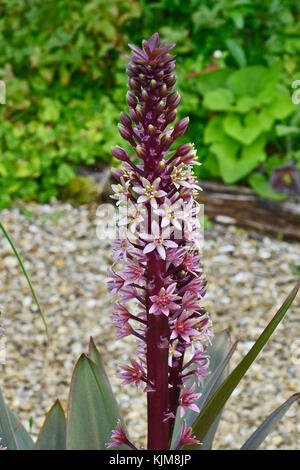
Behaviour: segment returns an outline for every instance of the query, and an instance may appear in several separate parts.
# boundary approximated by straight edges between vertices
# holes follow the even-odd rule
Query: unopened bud
[[[146,90],[144,89],[143,88],[141,95],[142,93],[142,96],[143,100],[147,102],[149,100],[149,96]]]
[[[151,124],[148,125],[148,130],[149,134],[153,136],[155,133],[155,129],[153,125]]]
[[[160,96],[163,97],[167,95],[167,88],[166,84],[163,84],[161,87],[160,92]]]
[[[189,122],[189,118],[187,117],[185,117],[177,122],[174,127],[173,133],[173,137],[176,138],[181,137],[185,132],[188,126]]]
[[[163,147],[167,147],[171,145],[172,141],[172,139],[170,135],[171,134],[164,134],[162,138],[161,139],[161,143]]]
[[[135,110],[136,114],[137,117],[140,122],[144,117],[144,112],[141,106],[142,105],[137,105]]]
[[[158,167],[159,171],[162,172],[164,171],[166,167],[165,160],[161,160],[160,162],[159,160]]]
[[[126,97],[126,98],[128,105],[134,108],[136,107],[137,103],[137,99],[133,93],[129,91],[128,90]]]
[[[132,138],[132,132],[130,132],[128,128],[121,124],[118,124],[118,129],[121,136],[126,140],[131,140]]]
[[[133,89],[138,90],[140,87],[139,83],[133,78],[130,78],[129,83],[130,88]]]
[[[167,125],[168,124],[172,122],[176,119],[177,115],[177,111],[178,110],[174,109],[172,110],[168,113],[167,113],[165,117]]]
[[[152,79],[150,82],[150,86],[153,90],[157,85],[157,84],[156,80]]]
[[[111,171],[112,176],[118,181],[120,181],[121,177],[125,174],[124,173],[121,169],[115,168],[114,167]]]
[[[120,117],[120,119],[122,123],[125,127],[129,127],[130,128],[132,123],[130,117],[126,114],[123,112],[121,112]]]
[[[130,107],[129,110],[130,116],[132,120],[136,123],[140,122],[139,121],[139,120],[134,109],[135,108]]]
[[[114,157],[122,161],[127,161],[129,160],[129,156],[126,150],[119,146],[116,146],[111,148],[111,151]]]
[[[163,100],[160,100],[156,107],[156,112],[160,114],[164,110],[165,106],[165,104]]]
[[[181,98],[181,97],[177,91],[175,91],[168,96],[167,101],[167,106],[169,106],[173,108],[175,108],[179,105]]]
[[[191,143],[187,143],[179,146],[176,151],[176,155],[179,156],[184,156],[189,153],[193,150],[193,145]]]
[[[170,88],[170,87],[174,86],[175,82],[176,84],[177,77],[174,73],[173,75],[169,75],[171,76],[169,77],[165,80],[166,85]]]
[[[145,158],[146,154],[146,150],[138,144],[135,149],[137,154],[140,158]]]

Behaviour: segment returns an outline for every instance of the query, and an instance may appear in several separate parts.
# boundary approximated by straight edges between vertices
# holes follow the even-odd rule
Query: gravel
[[[36,436],[46,413],[57,397],[66,406],[72,370],[79,355],[87,349],[89,337],[93,336],[102,356],[134,442],[144,446],[146,438],[146,394],[133,386],[121,387],[119,378],[114,377],[121,363],[125,363],[133,356],[134,342],[129,338],[116,341],[111,323],[112,303],[106,283],[106,271],[111,262],[111,252],[107,237],[101,240],[97,237],[96,226],[107,221],[107,216],[96,216],[95,206],[76,207],[53,200],[49,205],[27,204],[25,209],[2,210],[1,220],[17,246],[46,315],[51,341],[48,345],[42,322],[24,277],[8,243],[0,234],[0,302],[4,307],[2,323],[5,329],[6,363],[0,366],[1,387],[8,402],[28,430],[30,421],[32,435]],[[236,365],[249,349],[294,285],[299,275],[300,243],[276,240],[255,232],[246,232],[236,227],[214,224],[205,234],[203,263],[208,282],[208,292],[205,303],[213,321],[215,334],[229,328],[233,340],[240,339],[232,364]],[[227,403],[215,441],[215,449],[238,449],[261,421],[287,398],[300,389],[300,296],[298,296],[286,317]],[[296,403],[261,446],[266,449],[300,449],[300,407]]]

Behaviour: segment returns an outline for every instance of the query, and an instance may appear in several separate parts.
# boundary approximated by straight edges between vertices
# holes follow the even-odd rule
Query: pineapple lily
[[[133,149],[132,158],[122,147],[114,147],[112,151],[114,156],[123,162],[123,167],[113,171],[118,183],[113,186],[114,198],[119,209],[118,236],[114,243],[113,263],[108,284],[112,294],[117,296],[112,317],[118,339],[132,334],[136,338],[137,353],[118,375],[125,384],[141,385],[147,396],[148,418],[148,450],[211,450],[223,407],[286,313],[296,296],[300,286],[300,280],[247,354],[230,374],[229,364],[237,343],[231,344],[228,332],[224,331],[213,337],[210,320],[201,302],[206,290],[206,282],[202,274],[201,265],[198,214],[199,208],[193,196],[199,189],[192,174],[192,166],[197,163],[193,144],[184,144],[171,151],[171,145],[187,130],[188,118],[181,119],[173,125],[180,96],[173,88],[176,82],[174,57],[169,52],[173,47],[159,42],[158,34],[154,34],[148,41],[143,41],[141,49],[131,45],[132,55],[127,69],[130,90],[127,95],[129,114],[121,113],[120,133]],[[138,450],[131,440],[97,348],[91,337],[87,354],[82,354],[75,365],[66,411],[58,399],[48,412],[36,443],[5,402],[0,390],[0,450],[106,450],[111,448],[121,450]],[[266,418],[240,450],[258,449],[265,438],[300,395],[296,393]],[[45,319],[28,275],[15,246],[0,220],[0,228],[16,255],[45,325]]]
[[[124,302],[118,303],[114,315],[119,338],[133,333],[138,339],[138,359],[131,362],[131,366],[125,365],[123,373],[119,374],[125,384],[134,382],[138,385],[144,382],[148,405],[148,449],[167,449],[170,444],[178,405],[184,411],[185,406],[198,413],[199,409],[193,402],[201,395],[192,393],[195,383],[187,391],[183,383],[192,376],[199,381],[207,374],[209,358],[205,351],[207,342],[212,335],[210,321],[200,302],[205,293],[206,282],[202,275],[197,245],[198,235],[197,205],[193,194],[199,189],[192,175],[192,166],[195,162],[196,153],[192,144],[181,145],[176,151],[170,151],[170,145],[187,130],[188,118],[181,119],[172,127],[168,127],[176,118],[180,95],[172,89],[176,82],[174,56],[168,53],[175,45],[160,44],[157,32],[147,41],[143,41],[142,50],[130,44],[133,54],[127,69],[129,91],[127,95],[129,114],[121,113],[120,133],[132,146],[134,153],[132,159],[122,147],[112,148],[112,154],[123,162],[123,170],[118,172],[119,185],[112,188],[116,190],[114,197],[120,209],[124,206],[130,208],[127,230],[129,239],[123,252],[121,269],[114,268],[110,286],[121,296],[125,293],[127,301],[135,298],[139,311],[139,317],[134,317],[128,312],[124,315]],[[144,215],[131,231],[132,213]],[[120,242],[119,238],[115,244],[115,254],[114,259],[118,259]],[[189,355],[189,368],[185,369],[184,358]],[[122,217],[120,233],[124,234],[124,222]],[[183,436],[189,433],[182,424]],[[196,359],[201,352],[201,365]],[[132,319],[136,329],[128,324]],[[117,446],[120,440],[119,436],[115,441]]]

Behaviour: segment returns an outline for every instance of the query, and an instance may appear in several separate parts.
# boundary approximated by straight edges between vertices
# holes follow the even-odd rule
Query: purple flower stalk
[[[183,417],[186,410],[200,411],[195,403],[200,394],[194,392],[196,382],[185,386],[186,381],[192,379],[201,383],[208,373],[209,359],[205,351],[212,333],[210,320],[201,302],[206,290],[206,282],[202,275],[199,250],[199,223],[197,217],[199,208],[194,198],[195,191],[199,190],[192,173],[192,167],[196,163],[196,152],[192,144],[182,144],[174,151],[169,150],[174,141],[185,133],[189,121],[187,117],[178,121],[172,126],[177,114],[176,109],[180,101],[180,95],[172,89],[176,82],[174,57],[168,53],[175,45],[160,44],[157,32],[147,41],[143,41],[141,49],[130,44],[132,55],[126,71],[129,77],[127,99],[130,114],[121,113],[120,135],[130,143],[134,151],[132,158],[122,147],[113,147],[112,154],[123,162],[123,167],[113,173],[119,184],[113,185],[114,195],[122,214],[119,220],[118,238],[114,243],[114,265],[111,271],[109,283],[112,293],[120,295],[113,316],[118,338],[131,334],[137,337],[137,357],[119,374],[124,384],[135,383],[138,387],[142,382],[147,395],[148,417],[148,450],[169,450],[177,408],[180,407],[180,413]],[[181,445],[196,443],[184,420],[181,435]],[[131,313],[131,303],[132,299],[136,300],[137,312]],[[113,433],[123,442],[121,428]]]

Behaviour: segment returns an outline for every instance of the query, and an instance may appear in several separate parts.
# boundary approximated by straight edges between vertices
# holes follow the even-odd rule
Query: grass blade
[[[10,245],[14,253],[17,258],[22,270],[30,288],[32,295],[35,301],[38,308],[38,310],[44,324],[47,335],[48,337],[48,331],[46,321],[35,292],[29,277],[21,259],[15,246],[13,242],[7,232],[2,223],[0,221],[0,228]]]

